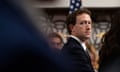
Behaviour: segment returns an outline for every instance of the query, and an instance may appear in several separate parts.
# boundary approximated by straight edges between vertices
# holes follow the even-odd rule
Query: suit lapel
[[[86,47],[86,52],[80,43],[75,39],[71,37],[69,38],[68,39],[69,42],[75,42],[72,44],[77,44],[75,45],[80,47],[78,48],[81,48],[85,54],[88,59],[90,60],[90,55],[89,57],[88,49]]]
[[[74,44],[80,48],[85,52],[85,51],[81,44],[75,39],[71,37],[67,40],[70,42],[74,42],[72,43]]]

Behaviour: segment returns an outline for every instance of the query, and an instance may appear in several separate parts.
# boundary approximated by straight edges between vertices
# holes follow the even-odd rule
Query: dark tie
[[[90,59],[89,51],[86,47],[86,51],[85,52],[89,59]]]

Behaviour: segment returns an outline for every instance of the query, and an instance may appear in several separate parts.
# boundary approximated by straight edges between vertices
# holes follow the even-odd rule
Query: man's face
[[[91,18],[88,14],[84,13],[82,14],[81,14],[77,16],[76,17],[76,23],[73,27],[72,30],[72,34],[79,38],[79,39],[84,40],[89,39],[91,35],[91,31],[92,23]]]

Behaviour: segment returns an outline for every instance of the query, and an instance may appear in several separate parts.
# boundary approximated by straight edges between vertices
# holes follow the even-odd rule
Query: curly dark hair
[[[101,61],[103,61],[104,58],[106,58],[112,54],[110,53],[116,52],[120,47],[120,11],[119,11],[117,12],[113,15],[113,16],[111,20],[113,20],[111,22],[111,26],[108,32],[106,32],[106,33],[103,37],[101,43],[102,44],[101,47],[99,54],[100,58],[99,63],[100,65]]]

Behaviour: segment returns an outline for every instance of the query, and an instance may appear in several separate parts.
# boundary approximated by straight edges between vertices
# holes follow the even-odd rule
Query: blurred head
[[[48,36],[49,40],[49,45],[54,49],[61,50],[61,49],[63,45],[63,40],[61,36],[57,33],[53,32],[54,33],[50,33]]]
[[[73,14],[68,15],[67,20],[67,24],[69,33],[75,36],[84,41],[85,40],[90,38],[91,34],[92,21],[90,15],[91,17],[91,12],[89,10],[83,8],[79,9],[79,10],[72,13]]]

